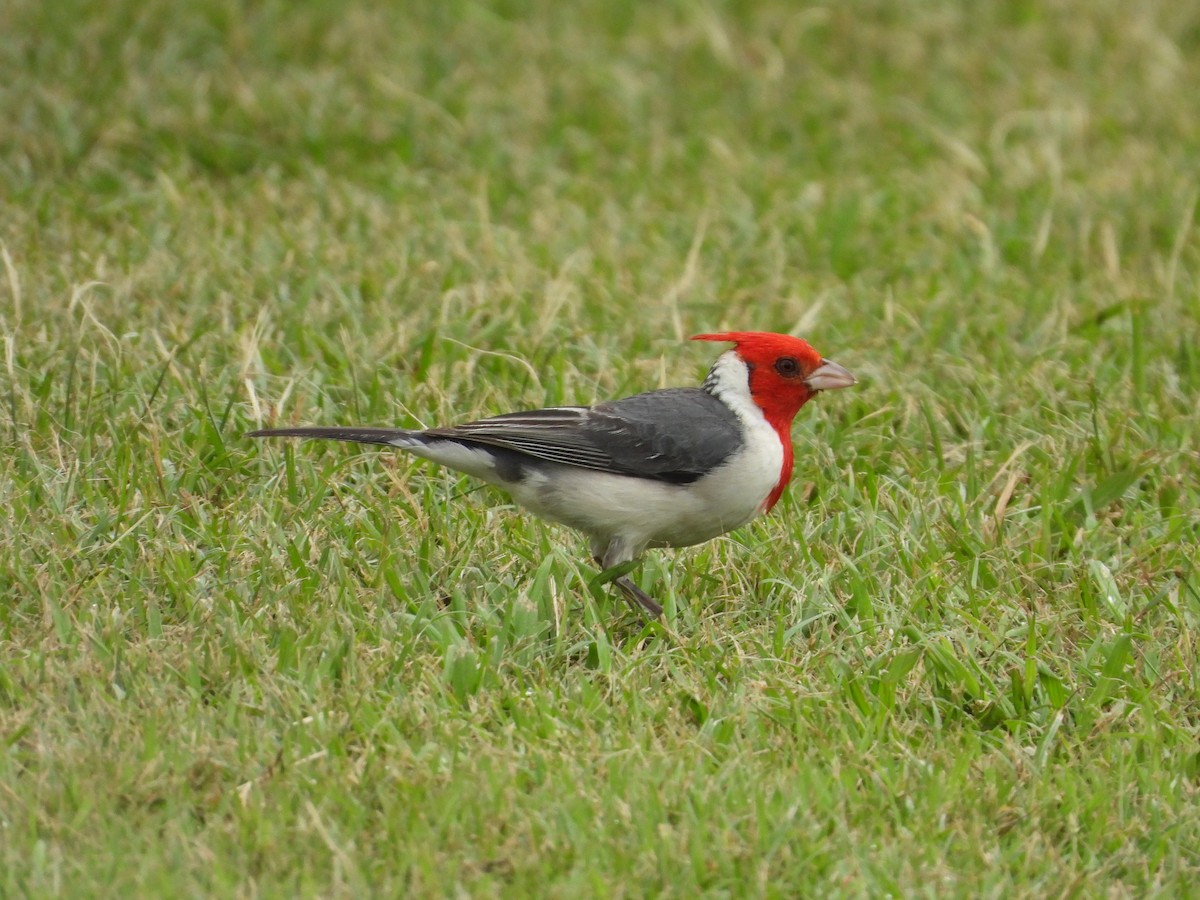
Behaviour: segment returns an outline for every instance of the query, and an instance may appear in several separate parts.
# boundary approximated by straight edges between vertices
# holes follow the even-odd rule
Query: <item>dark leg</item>
[[[625,573],[613,579],[613,582],[631,605],[655,618],[660,617],[663,611],[662,606],[638,587]],[[605,547],[598,547],[593,543],[593,552],[596,563],[604,571],[629,562],[633,558],[628,549],[620,540],[615,538]]]
[[[656,601],[634,584],[628,576],[622,576],[615,579],[614,583],[630,603],[634,604],[655,618],[661,616],[663,609]]]

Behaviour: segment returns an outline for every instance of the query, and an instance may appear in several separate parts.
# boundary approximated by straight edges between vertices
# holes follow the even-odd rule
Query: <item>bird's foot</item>
[[[640,588],[626,574],[636,565],[636,561],[628,561],[623,563],[606,568],[596,576],[592,583],[596,587],[609,583],[613,583],[636,611],[648,613],[652,618],[659,618],[663,611],[662,606]],[[597,564],[603,566],[602,559],[596,558]]]
[[[635,605],[656,618],[660,617],[663,611],[663,607],[641,589],[627,576],[622,576],[614,580],[614,583],[630,603]]]

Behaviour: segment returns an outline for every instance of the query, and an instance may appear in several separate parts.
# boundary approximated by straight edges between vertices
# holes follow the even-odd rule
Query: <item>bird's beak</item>
[[[857,383],[856,378],[845,368],[833,362],[826,360],[822,360],[822,364],[805,379],[805,383],[814,391],[830,390],[850,387]]]

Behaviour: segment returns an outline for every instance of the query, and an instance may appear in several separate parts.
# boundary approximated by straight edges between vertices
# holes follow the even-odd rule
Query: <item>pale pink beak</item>
[[[847,369],[833,362],[823,359],[821,365],[804,381],[812,391],[819,391],[846,388],[856,384],[857,380]]]

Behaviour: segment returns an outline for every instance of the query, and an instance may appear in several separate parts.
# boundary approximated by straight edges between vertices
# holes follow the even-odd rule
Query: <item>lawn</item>
[[[9,0],[0,9],[0,896],[1064,896],[1196,896],[1200,854],[1200,4],[1175,2],[864,0],[815,7],[791,2],[309,2]],[[635,578],[667,607],[663,622],[644,626],[621,600],[596,587],[581,537],[524,516],[491,489],[388,450],[245,440],[252,428],[294,424],[428,425],[699,382],[719,347],[685,338],[721,329],[793,331],[859,376],[858,387],[821,397],[798,416],[796,480],[773,514],[703,547],[650,553]]]

